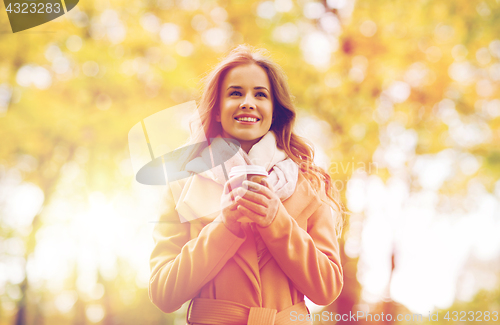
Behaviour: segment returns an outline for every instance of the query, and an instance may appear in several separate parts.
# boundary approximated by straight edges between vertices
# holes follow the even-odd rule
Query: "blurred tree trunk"
[[[21,297],[17,304],[17,311],[15,319],[15,325],[27,325],[27,311],[29,302],[28,295],[29,287],[28,276],[26,267],[28,259],[33,252],[36,244],[36,234],[40,226],[40,213],[38,213],[33,219],[31,226],[31,231],[28,236],[27,241],[26,250],[24,258],[25,268],[25,276],[23,281],[19,287],[21,293]],[[47,198],[49,198],[51,193],[42,188],[45,197],[44,198],[45,202],[47,202]],[[39,316],[43,317],[42,315]]]
[[[72,280],[73,286],[74,284],[73,290],[78,293],[78,296],[73,307],[73,311],[72,316],[73,314],[72,324],[75,325],[83,325],[86,323],[85,318],[86,320],[85,309],[85,303],[81,297],[77,287],[78,273],[77,268],[77,264],[75,261],[74,267],[72,273]]]
[[[85,309],[85,304],[83,300],[79,297],[75,303],[74,307],[73,307],[75,311],[73,321],[73,325],[83,325],[86,323],[85,318],[86,320]]]
[[[27,285],[27,277],[26,275],[23,281],[19,287],[22,294],[21,299],[18,301],[17,306],[17,312],[14,325],[22,325],[26,324],[26,311],[27,299],[26,295],[28,283]]]
[[[112,303],[111,293],[112,291],[112,285],[109,281],[105,280],[100,271],[98,273],[98,283],[102,284],[104,288],[103,302],[105,313],[104,319],[102,320],[102,324],[105,325],[111,325],[115,324],[115,314],[113,310]]]
[[[29,291],[29,281],[26,266],[29,258],[34,252],[36,245],[36,236],[42,225],[41,219],[41,214],[44,208],[50,201],[52,196],[55,192],[60,175],[60,169],[65,163],[73,158],[75,149],[73,145],[69,150],[66,158],[57,162],[57,165],[54,165],[54,150],[43,156],[39,160],[35,184],[44,192],[44,201],[41,208],[37,214],[33,219],[31,225],[31,230],[26,239],[26,249],[24,258],[25,266],[25,277],[19,288],[21,293],[21,297],[17,303],[17,312],[14,321],[14,325],[27,325],[29,301],[28,293]],[[37,324],[43,324],[43,312],[37,314]]]

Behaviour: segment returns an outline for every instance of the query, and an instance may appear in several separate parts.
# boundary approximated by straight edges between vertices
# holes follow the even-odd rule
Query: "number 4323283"
[[[455,322],[458,321],[462,322],[463,321],[498,321],[498,311],[492,311],[494,312],[487,311],[481,312],[483,311],[468,311],[470,312],[463,311],[457,312],[459,311],[451,311],[453,312],[448,311],[443,318],[448,321],[450,320]],[[450,315],[451,312],[451,317]]]
[[[61,7],[60,3],[37,3],[31,2],[29,3],[9,3],[6,9],[7,13],[14,13],[18,14],[19,13],[26,14],[30,13],[32,14],[39,13],[37,14],[44,13],[61,13]]]

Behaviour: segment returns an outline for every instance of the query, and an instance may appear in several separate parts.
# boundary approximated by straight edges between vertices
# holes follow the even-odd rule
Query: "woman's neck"
[[[254,144],[248,143],[241,143],[240,141],[241,147],[245,153],[247,153],[248,154],[251,149],[252,148]]]
[[[252,147],[262,139],[262,137],[253,140],[243,141],[238,139],[234,139],[234,138],[224,132],[222,132],[221,137],[231,139],[238,141],[243,151],[244,151],[248,154]]]

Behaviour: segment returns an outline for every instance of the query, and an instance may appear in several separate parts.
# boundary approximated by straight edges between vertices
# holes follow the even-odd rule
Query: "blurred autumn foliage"
[[[161,193],[136,184],[131,171],[127,140],[128,130],[145,117],[176,104],[200,98],[200,79],[228,50],[242,43],[265,48],[286,72],[300,117],[297,127],[319,147],[349,210],[342,243],[346,286],[339,300],[325,310],[346,313],[360,306],[396,312],[430,308],[457,310],[500,310],[498,273],[500,245],[494,234],[485,236],[489,250],[477,259],[474,249],[459,263],[445,302],[412,305],[395,291],[375,297],[358,269],[363,267],[363,244],[370,206],[351,179],[388,183],[397,178],[409,193],[433,193],[432,211],[465,216],[476,208],[479,196],[490,202],[483,212],[491,219],[471,219],[479,239],[483,230],[500,230],[500,91],[500,0],[475,1],[415,0],[328,0],[222,1],[180,0],[106,1],[81,0],[75,9],[51,22],[13,35],[4,7],[0,6],[0,250],[0,324],[183,324],[185,310],[165,316],[149,302],[147,291],[151,222],[161,211]],[[398,269],[398,245],[383,262],[388,277]],[[468,270],[475,282],[463,281],[461,270]],[[476,274],[487,274],[488,282],[479,281]]]

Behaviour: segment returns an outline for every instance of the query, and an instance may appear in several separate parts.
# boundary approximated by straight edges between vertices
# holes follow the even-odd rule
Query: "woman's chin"
[[[245,136],[237,137],[236,140],[240,142],[246,142],[244,143],[253,142],[257,142],[261,139],[263,135],[248,135],[250,136]]]

